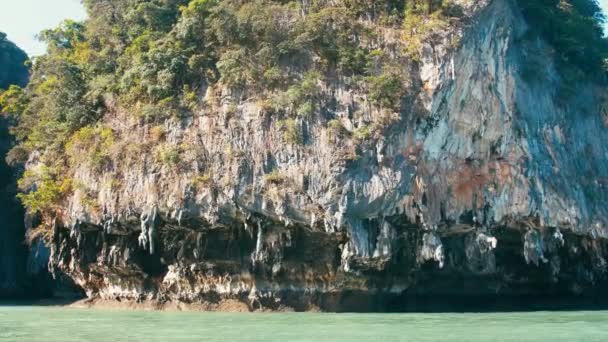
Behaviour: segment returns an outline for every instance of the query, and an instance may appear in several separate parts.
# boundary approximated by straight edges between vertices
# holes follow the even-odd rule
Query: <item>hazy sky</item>
[[[86,15],[83,7],[79,0],[0,0],[0,31],[5,32],[10,40],[14,42],[31,56],[39,55],[45,52],[45,45],[37,41],[35,37],[38,33],[44,29],[55,27],[64,19],[74,19],[79,20],[84,19]]]
[[[0,11],[0,30],[6,33],[10,39],[23,49],[31,56],[39,55],[45,52],[45,46],[34,38],[41,30],[54,27],[63,20],[68,18],[79,20],[85,18],[86,14],[79,0],[0,0],[2,11]],[[605,12],[608,12],[608,0],[599,0]]]

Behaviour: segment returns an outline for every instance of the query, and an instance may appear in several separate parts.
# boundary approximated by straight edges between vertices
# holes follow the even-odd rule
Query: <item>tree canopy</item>
[[[576,67],[575,72],[581,76],[591,78],[601,82],[606,82],[606,75],[608,64],[608,40],[604,36],[603,28],[606,18],[596,0],[518,0],[523,12],[533,31],[538,33],[556,49],[557,61],[562,67]]]

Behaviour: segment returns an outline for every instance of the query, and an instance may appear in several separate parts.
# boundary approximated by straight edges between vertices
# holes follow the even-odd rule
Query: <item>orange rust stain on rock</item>
[[[403,150],[402,154],[405,158],[411,162],[415,162],[419,160],[422,152],[423,146],[420,144],[412,144],[407,147],[407,148]]]
[[[431,94],[432,94],[435,88],[434,87],[432,83],[427,81],[423,83],[422,87],[425,91],[426,93]]]
[[[503,185],[512,182],[513,177],[514,173],[515,173],[511,164],[505,161],[496,161],[491,164],[490,169],[490,173],[494,174],[493,181],[498,185]]]
[[[461,203],[465,203],[469,206],[483,206],[484,202],[483,192],[490,179],[487,165],[475,167],[465,163],[464,162],[450,172],[447,180],[452,189],[452,197],[457,201]]]

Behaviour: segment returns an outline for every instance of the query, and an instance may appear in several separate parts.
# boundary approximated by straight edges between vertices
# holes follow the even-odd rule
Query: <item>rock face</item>
[[[219,305],[223,300],[240,300],[252,309],[399,310],[399,299],[411,294],[483,296],[591,294],[605,279],[608,251],[608,135],[606,110],[600,90],[590,83],[577,85],[577,95],[563,101],[558,97],[562,81],[551,59],[551,49],[541,40],[524,40],[527,24],[512,0],[463,2],[471,21],[462,29],[459,48],[449,48],[448,40],[425,46],[420,63],[403,63],[411,69],[413,90],[404,100],[408,109],[381,134],[355,147],[334,137],[323,118],[295,122],[304,144],[289,144],[274,119],[264,116],[258,104],[223,89],[216,95],[209,89],[205,97],[218,96],[217,106],[187,118],[167,122],[164,128],[167,144],[188,143],[189,162],[178,169],[154,166],[149,157],[121,161],[100,176],[83,164],[75,173],[76,180],[93,188],[99,207],[86,206],[86,194],[78,189],[67,201],[63,217],[57,218],[52,239],[50,267],[56,275],[68,275],[92,297],[108,299],[201,302]],[[375,115],[363,95],[336,83],[319,84],[331,115],[347,130],[354,131],[366,116]],[[147,127],[121,127],[118,113],[114,120],[125,150],[149,133]],[[540,59],[534,80],[528,80],[523,73],[532,59]]]
[[[23,290],[27,251],[24,242],[23,212],[15,197],[17,192],[16,185],[16,176],[13,171],[4,161],[4,157],[12,143],[12,138],[9,133],[8,122],[4,117],[0,115],[0,155],[2,159],[0,163],[0,212],[0,297],[23,294]],[[26,54],[6,39],[6,35],[0,31],[0,89],[5,88],[12,84],[17,84],[22,86],[27,82],[28,72],[24,64],[27,58]]]
[[[0,297],[17,295],[21,294],[25,270],[25,263],[27,254],[24,242],[23,212],[14,197],[16,193],[15,178],[10,169],[3,160],[0,164],[0,199],[2,202],[0,209]],[[11,146],[11,141],[6,121],[1,119],[0,124],[0,155],[5,156],[7,149]]]

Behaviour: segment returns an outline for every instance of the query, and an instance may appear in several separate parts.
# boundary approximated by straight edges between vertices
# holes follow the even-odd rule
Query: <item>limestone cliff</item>
[[[374,105],[367,90],[349,86],[339,75],[316,81],[317,114],[284,121],[267,113],[265,104],[255,99],[250,89],[235,91],[219,83],[203,87],[198,94],[206,105],[184,116],[169,118],[156,127],[129,119],[129,113],[110,103],[101,122],[113,130],[113,152],[102,168],[95,169],[83,159],[84,147],[71,146],[76,165],[71,169],[74,189],[66,198],[52,225],[50,268],[57,276],[68,275],[91,296],[105,299],[204,302],[212,306],[228,299],[243,301],[252,309],[291,307],[300,310],[319,308],[327,310],[399,308],[390,300],[412,294],[501,295],[554,295],[592,293],[605,281],[608,229],[608,120],[603,88],[590,81],[577,81],[575,97],[560,94],[565,82],[554,61],[554,50],[541,38],[527,39],[528,25],[514,0],[457,1],[463,13],[460,19],[422,43],[419,58],[409,58],[399,32],[382,29],[371,46],[391,53],[407,76],[398,111],[387,110]],[[140,147],[147,140],[159,141],[162,147],[152,151]],[[33,153],[27,167],[35,170],[39,161]]]
[[[8,131],[9,121],[4,116],[0,116],[0,158],[0,201],[0,297],[9,295],[22,294],[22,287],[24,283],[26,248],[24,241],[23,212],[15,197],[16,191],[16,176],[13,171],[4,161],[4,157],[14,141]],[[7,88],[12,84],[23,86],[27,82],[28,72],[24,64],[27,58],[26,54],[11,42],[7,40],[4,33],[0,31],[0,89]]]

